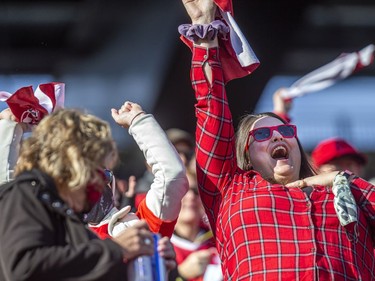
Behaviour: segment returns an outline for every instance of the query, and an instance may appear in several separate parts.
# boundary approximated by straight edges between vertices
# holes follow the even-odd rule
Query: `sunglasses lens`
[[[112,171],[108,170],[109,169],[104,169],[104,172],[106,184],[111,184],[111,183],[113,179],[113,175]]]
[[[270,136],[270,129],[268,128],[259,128],[254,131],[253,136],[256,141],[260,141],[268,139]]]
[[[282,125],[278,127],[278,130],[282,136],[289,138],[293,137],[295,135],[295,131],[293,127],[291,126],[286,125]]]

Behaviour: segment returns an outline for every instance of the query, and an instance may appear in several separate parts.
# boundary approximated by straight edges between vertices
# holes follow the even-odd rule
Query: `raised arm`
[[[282,93],[284,90],[284,88],[279,88],[273,95],[273,112],[282,118],[287,122],[290,123],[291,119],[289,113],[292,107],[293,101],[292,99],[287,99],[283,98]]]
[[[129,129],[129,134],[132,135],[145,157],[147,162],[151,167],[155,177],[150,189],[147,194],[145,203],[147,208],[152,212],[155,217],[163,221],[171,222],[177,219],[181,206],[181,200],[188,190],[188,183],[184,166],[180,157],[163,130],[151,114],[146,114],[138,104],[130,102],[126,102],[119,111],[114,110],[112,113],[115,120],[118,124]],[[160,229],[155,229],[150,225],[151,230],[158,233]],[[141,216],[144,212],[140,211]]]
[[[196,145],[197,175],[201,198],[213,230],[215,230],[218,210],[227,184],[237,167],[235,155],[235,147],[234,130],[232,122],[232,118],[227,101],[223,72],[219,57],[219,53],[217,33],[211,41],[206,35],[199,34],[198,39],[194,41],[191,74],[192,85],[197,99],[196,108],[197,125],[196,128]],[[183,0],[186,10],[192,21],[191,32],[199,32],[203,27],[203,30],[212,30],[214,26],[208,26],[215,18],[216,6],[212,0],[197,1],[191,1]],[[203,26],[196,26],[198,24]]]

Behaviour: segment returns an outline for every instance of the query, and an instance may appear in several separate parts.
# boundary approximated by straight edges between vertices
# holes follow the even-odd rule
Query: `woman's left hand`
[[[127,101],[121,106],[122,107],[118,110],[115,109],[111,109],[112,116],[115,122],[119,125],[125,128],[129,128],[135,120],[137,118],[145,113],[142,109],[142,108],[139,104]]]
[[[335,177],[338,173],[340,171],[332,171],[334,172],[321,173],[321,174],[310,177],[304,178],[306,179],[299,180],[286,184],[286,187],[296,187],[303,188],[307,186],[319,185],[324,186],[332,186]]]
[[[164,258],[165,262],[166,269],[169,270],[176,268],[177,264],[175,259],[176,257],[176,255],[173,246],[168,237],[162,237],[158,242],[157,250],[158,250],[160,256]]]

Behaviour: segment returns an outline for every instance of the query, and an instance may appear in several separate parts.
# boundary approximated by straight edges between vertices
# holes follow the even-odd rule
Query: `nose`
[[[274,142],[283,140],[283,137],[277,130],[273,130],[272,135],[272,141]]]

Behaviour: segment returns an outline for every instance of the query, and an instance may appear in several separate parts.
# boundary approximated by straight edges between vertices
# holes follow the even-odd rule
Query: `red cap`
[[[320,167],[320,166],[337,158],[344,156],[351,156],[356,159],[357,159],[359,163],[363,164],[363,165],[367,163],[367,157],[363,154],[359,152],[351,145],[343,139],[339,138],[330,138],[319,143],[316,147],[312,152],[311,156],[314,163],[316,167]]]

